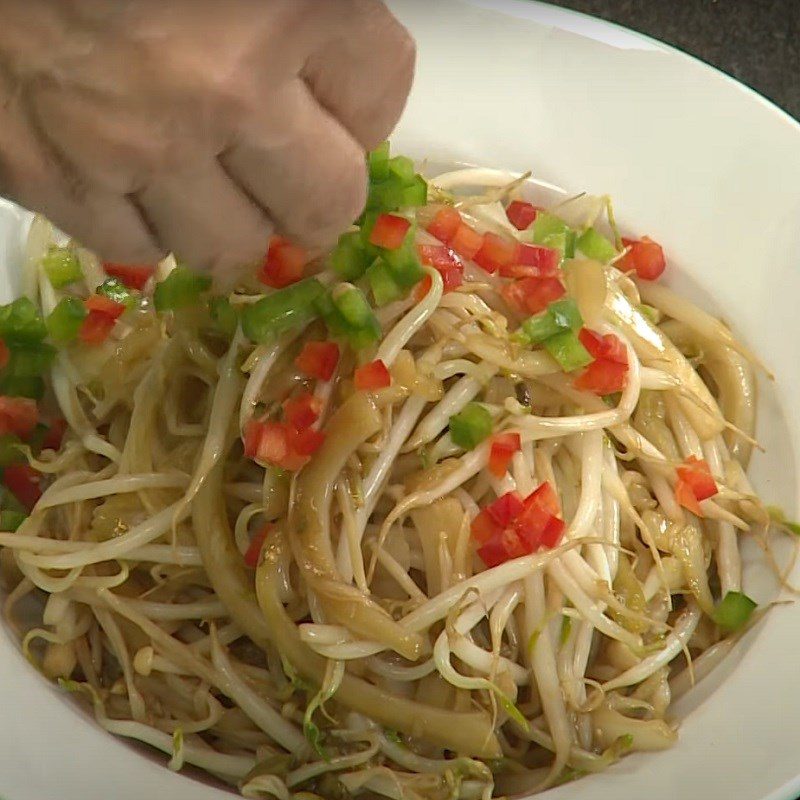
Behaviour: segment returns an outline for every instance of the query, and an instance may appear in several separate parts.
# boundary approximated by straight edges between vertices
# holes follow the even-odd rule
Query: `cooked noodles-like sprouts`
[[[425,290],[392,299],[373,317],[381,335],[359,350],[340,337],[336,367],[319,373],[299,356],[330,336],[313,314],[253,344],[240,309],[257,309],[273,291],[240,286],[231,301],[232,326],[216,328],[205,306],[155,313],[152,286],[176,269],[172,260],[163,264],[105,343],[62,347],[51,367],[52,399],[69,426],[62,447],[23,449],[41,477],[42,497],[15,532],[0,532],[6,615],[19,627],[21,600],[41,599],[41,618],[23,631],[25,653],[48,675],[89,701],[102,727],[165,752],[173,769],[192,764],[252,797],[303,798],[355,795],[468,800],[538,790],[606,767],[628,751],[668,748],[677,736],[669,705],[731,650],[733,627],[721,606],[749,601],[743,593],[740,541],[766,515],[744,474],[754,435],[755,399],[753,358],[722,323],[659,284],[632,280],[621,249],[603,261],[581,235],[581,257],[562,259],[557,274],[595,341],[568,331],[572,348],[612,346],[593,363],[625,378],[607,389],[596,386],[548,340],[532,339],[520,322],[533,314],[532,299],[508,290],[543,279],[538,271],[486,274],[483,254],[449,255],[468,282],[454,288],[438,267],[424,267]],[[431,180],[431,206],[402,210],[419,245],[442,248],[426,227],[442,209],[455,205],[474,236],[499,237],[509,245],[566,249],[565,224],[602,236],[607,199],[580,195],[553,209],[556,239],[539,240],[537,224],[522,232],[509,222],[503,205],[520,193],[521,180],[498,170],[465,168]],[[49,314],[64,297],[84,298],[104,281],[102,266],[91,254],[79,251],[84,281],[54,290],[43,263],[54,232],[39,219],[32,229],[24,288]],[[321,258],[306,267],[335,299],[350,291]],[[290,463],[291,440],[262,439],[293,426],[314,445]],[[291,403],[312,417],[292,423]],[[364,378],[379,364],[389,378]]]

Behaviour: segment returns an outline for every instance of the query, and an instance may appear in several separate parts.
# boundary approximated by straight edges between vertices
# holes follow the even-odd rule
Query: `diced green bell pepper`
[[[26,512],[7,509],[0,511],[0,531],[7,532],[14,532],[17,530],[27,517]]]
[[[757,605],[751,598],[741,592],[729,591],[715,609],[712,617],[714,621],[724,632],[729,633],[739,630],[746,624]]]
[[[21,297],[8,304],[0,306],[0,338],[8,344],[12,342],[33,343],[42,341],[47,336],[47,329],[39,309],[28,297]]]
[[[3,376],[9,378],[27,378],[40,376],[44,374],[53,362],[56,354],[55,348],[43,342],[24,344],[14,344],[9,350],[9,360],[2,372]]]
[[[540,344],[552,336],[562,331],[567,330],[578,331],[582,325],[583,321],[577,306],[574,300],[569,298],[551,303],[546,310],[526,320],[522,325],[522,331],[527,341],[531,344]]]
[[[44,379],[39,376],[28,377],[28,376],[1,375],[0,378],[0,394],[10,396],[27,397],[32,399],[39,400],[43,397],[45,389]]]
[[[411,159],[405,156],[396,156],[388,160],[388,170],[390,176],[398,179],[402,184],[407,185],[412,181],[415,175],[414,163]]]
[[[404,293],[403,289],[399,286],[393,275],[385,262],[381,259],[376,259],[366,272],[366,277],[369,283],[376,305],[380,307],[396,300],[402,297]]]
[[[563,220],[548,212],[539,212],[533,224],[526,232],[526,238],[531,238],[533,243],[548,246],[560,250],[566,259],[574,257],[575,241],[575,233]]]
[[[388,141],[384,141],[368,154],[367,161],[370,180],[376,182],[384,180],[389,176],[389,164],[390,144]]]
[[[413,161],[405,156],[388,157],[388,148],[374,151],[368,158],[370,181],[366,211],[392,212],[404,207],[424,205],[427,200],[427,183],[421,175],[415,173]]]
[[[126,308],[130,308],[136,303],[136,297],[134,293],[118,279],[112,277],[105,280],[96,290],[98,294],[105,296],[116,302],[126,306]]]
[[[423,206],[427,203],[428,189],[428,185],[424,178],[420,175],[416,175],[403,189],[401,193],[400,207],[416,207]]]
[[[544,347],[565,372],[570,372],[586,366],[592,362],[593,358],[583,345],[574,331],[570,330],[565,330],[549,337],[543,343]]]
[[[425,272],[419,259],[414,242],[414,232],[412,227],[407,234],[402,246],[395,250],[383,251],[382,257],[396,282],[402,289],[409,289],[414,286],[425,276]]]
[[[354,286],[347,284],[341,284],[331,292],[327,292],[317,300],[316,304],[331,334],[347,340],[354,349],[361,349],[377,341],[381,335],[380,325],[362,292]]]
[[[4,434],[0,436],[0,469],[12,464],[26,461],[25,457],[20,450],[20,446],[23,444],[20,438],[13,434]]]
[[[457,414],[450,417],[449,426],[451,438],[455,444],[468,450],[473,449],[491,434],[493,426],[492,418],[488,410],[478,402],[470,402]]]
[[[611,261],[617,254],[616,250],[611,242],[594,228],[590,227],[582,233],[576,242],[577,248],[589,258],[605,264]]]
[[[61,299],[53,310],[48,316],[46,321],[47,327],[51,340],[59,344],[65,344],[73,340],[77,337],[83,321],[88,313],[83,302],[76,298],[66,297]]]
[[[57,289],[62,288],[82,278],[82,271],[75,251],[70,247],[51,246],[42,259],[42,265],[52,286]]]
[[[661,312],[656,308],[647,304],[639,304],[637,307],[638,310],[651,324],[656,325],[661,321]]]
[[[239,315],[227,297],[216,296],[209,299],[209,312],[212,322],[214,330],[229,339],[233,337],[239,323]]]
[[[202,293],[210,288],[212,282],[210,276],[197,273],[185,267],[178,266],[161,282],[156,285],[153,297],[154,305],[157,311],[175,310],[187,307],[197,303]]]
[[[347,281],[353,281],[358,279],[362,276],[374,257],[366,245],[361,231],[353,231],[343,234],[339,239],[337,245],[331,254],[331,266],[338,276]]]
[[[325,288],[317,279],[310,277],[276,291],[253,304],[246,307],[241,316],[242,331],[250,340],[259,343],[265,343],[295,328],[311,322],[318,314],[316,303],[325,293]]]
[[[349,284],[340,284],[332,290],[331,297],[334,305],[346,324],[353,329],[361,329],[369,324],[374,315],[368,301],[360,290]]]

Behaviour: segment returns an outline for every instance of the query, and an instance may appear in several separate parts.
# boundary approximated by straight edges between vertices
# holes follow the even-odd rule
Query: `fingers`
[[[31,126],[24,115],[16,113],[12,103],[0,104],[0,192],[11,196],[22,205],[45,214],[53,223],[107,260],[138,262],[155,262],[166,254],[151,235],[134,206],[119,194],[90,185],[59,159]]]
[[[158,176],[136,193],[136,200],[160,242],[178,258],[193,268],[223,270],[253,263],[265,255],[272,230],[272,223],[227,176],[218,162],[212,161],[189,173]]]
[[[220,161],[228,173],[272,218],[281,232],[307,245],[323,245],[329,243],[359,215],[365,203],[367,179],[362,148],[334,118],[318,105],[303,82],[296,79],[281,89],[271,100],[275,105],[261,116],[246,120],[239,139],[220,156]],[[274,108],[282,110],[275,115]]]
[[[354,0],[347,27],[311,56],[302,73],[315,97],[366,149],[371,149],[388,137],[397,122],[404,107],[413,79],[415,60],[415,46],[413,38],[381,2],[374,0]]]

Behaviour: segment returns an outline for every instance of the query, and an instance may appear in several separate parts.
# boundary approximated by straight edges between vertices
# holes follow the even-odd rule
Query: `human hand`
[[[108,261],[153,262],[170,250],[192,267],[218,270],[253,262],[264,254],[272,228],[309,246],[329,242],[360,213],[366,197],[364,153],[389,135],[404,105],[414,70],[414,41],[379,0],[175,0],[0,0],[0,193],[40,213]]]

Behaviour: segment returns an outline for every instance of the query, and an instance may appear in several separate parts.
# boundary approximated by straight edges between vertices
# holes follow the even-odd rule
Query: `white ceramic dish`
[[[750,345],[764,357],[779,379],[774,386],[763,386],[758,435],[769,451],[755,459],[754,472],[761,494],[798,517],[796,453],[800,453],[800,423],[793,409],[800,392],[800,316],[797,309],[800,285],[800,125],[759,96],[711,68],[661,44],[594,19],[525,0],[396,0],[392,6],[419,42],[418,78],[409,107],[395,138],[396,150],[435,160],[471,162],[523,171],[569,190],[611,193],[624,226],[664,242],[671,262],[669,281],[723,313]],[[777,607],[723,669],[699,686],[683,705],[685,716],[679,744],[670,752],[630,757],[604,774],[553,790],[548,797],[616,800],[724,797],[728,800],[792,800],[800,791],[800,678],[795,661],[800,650],[800,608]],[[162,757],[151,757],[100,730],[24,661],[9,630],[0,629],[0,795],[7,800],[140,800],[149,796],[177,800],[220,800],[231,795],[166,769]],[[27,215],[0,200],[0,273],[3,302],[11,295]],[[751,569],[746,587],[754,593],[766,591],[762,573]]]

